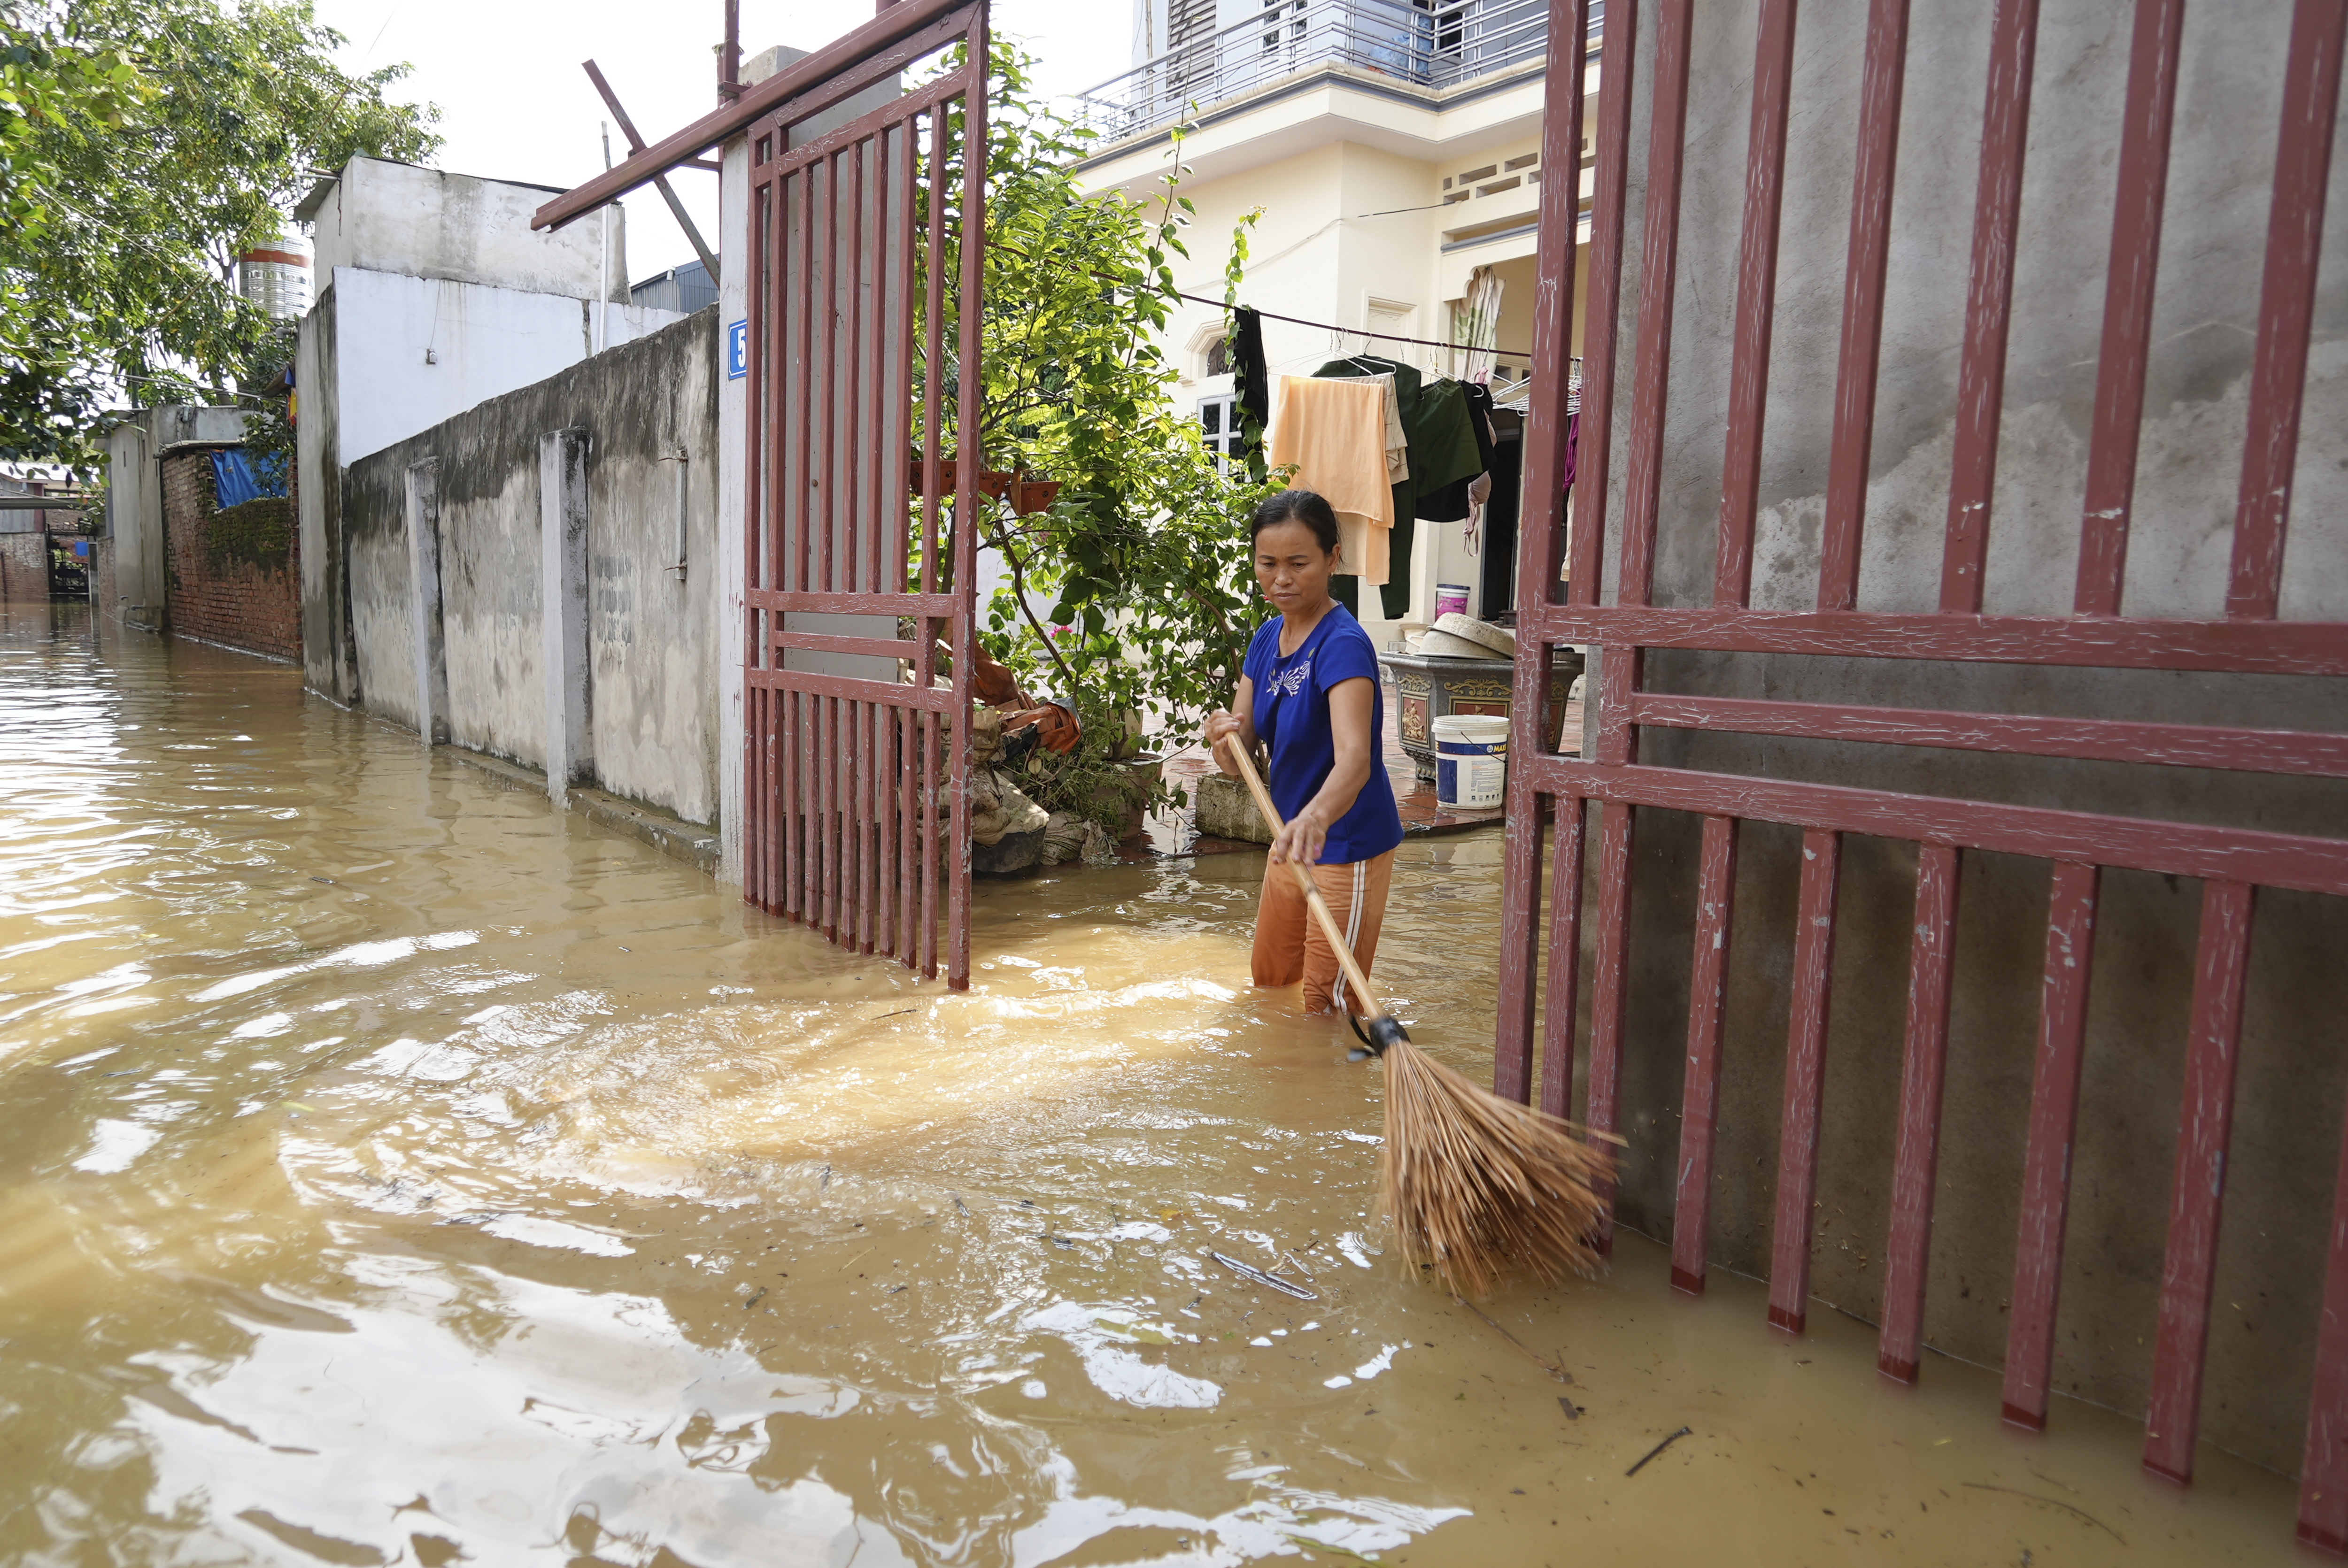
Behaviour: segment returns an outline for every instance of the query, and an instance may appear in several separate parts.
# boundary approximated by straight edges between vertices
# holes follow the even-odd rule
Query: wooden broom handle
[[[1287,862],[1354,991],[1372,1011],[1371,1017],[1391,1017],[1390,1011],[1377,999],[1308,867],[1293,858]],[[1235,733],[1223,738],[1260,812],[1277,837],[1285,825]]]

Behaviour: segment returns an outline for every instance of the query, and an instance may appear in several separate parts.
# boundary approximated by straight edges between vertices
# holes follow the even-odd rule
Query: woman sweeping
[[[1339,563],[1337,518],[1327,500],[1310,491],[1291,488],[1263,503],[1252,520],[1254,569],[1264,596],[1279,614],[1258,630],[1247,653],[1232,711],[1218,710],[1208,718],[1204,737],[1223,773],[1236,774],[1220,743],[1234,733],[1251,753],[1261,741],[1270,747],[1269,792],[1285,824],[1272,844],[1255,931],[1251,974],[1258,986],[1282,987],[1303,980],[1306,1011],[1368,1010],[1369,998],[1350,1008],[1339,962],[1285,863],[1306,863],[1365,974],[1374,959],[1402,827],[1384,762],[1384,718],[1375,645],[1351,612],[1331,597],[1328,580]]]

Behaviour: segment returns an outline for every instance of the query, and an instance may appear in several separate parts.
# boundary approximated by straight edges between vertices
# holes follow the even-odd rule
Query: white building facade
[[[1100,137],[1078,172],[1089,189],[1146,199],[1161,190],[1181,126],[1182,194],[1197,207],[1179,287],[1218,300],[1231,231],[1258,209],[1240,302],[1267,314],[1262,329],[1276,402],[1282,374],[1309,375],[1328,360],[1369,352],[1431,374],[1470,374],[1467,354],[1430,343],[1466,340],[1467,299],[1479,277],[1500,289],[1490,380],[1496,390],[1523,379],[1530,365],[1537,228],[1549,192],[1571,185],[1586,247],[1595,97],[1577,171],[1543,169],[1540,146],[1548,8],[1542,0],[1134,0],[1135,68],[1082,96],[1083,115]],[[1385,620],[1375,591],[1360,594],[1360,616],[1382,646],[1398,636],[1400,620],[1431,621],[1437,583],[1467,585],[1472,611],[1482,613],[1483,544],[1464,523],[1419,523],[1410,567],[1411,612]],[[1220,306],[1186,302],[1170,320],[1165,348],[1184,374],[1178,395],[1213,428],[1227,428],[1231,379],[1218,346],[1226,323]],[[1597,92],[1599,62],[1593,22],[1587,89]]]

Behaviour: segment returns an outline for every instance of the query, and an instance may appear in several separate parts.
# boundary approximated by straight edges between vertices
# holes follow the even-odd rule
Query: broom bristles
[[[1596,1235],[1606,1206],[1600,1189],[1613,1174],[1612,1156],[1578,1137],[1569,1122],[1485,1090],[1404,1041],[1385,1050],[1386,1141],[1381,1202],[1404,1255],[1414,1266],[1431,1265],[1451,1289],[1464,1296],[1483,1296],[1511,1266],[1527,1266],[1546,1281],[1568,1270],[1589,1275],[1597,1266]]]

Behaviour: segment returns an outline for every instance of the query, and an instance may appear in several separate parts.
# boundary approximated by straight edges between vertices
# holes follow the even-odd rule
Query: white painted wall
[[[331,275],[337,343],[338,462],[345,466],[494,397],[546,378],[605,348],[633,340],[683,317],[667,310],[339,266]]]
[[[747,381],[729,378],[728,343],[733,323],[747,321],[748,295],[744,278],[747,244],[748,143],[740,136],[723,145],[718,231],[719,276],[716,559],[720,630],[716,663],[718,682],[716,773],[719,854],[716,879],[722,886],[741,886],[746,726],[743,644],[746,610]]]
[[[623,214],[615,207],[549,233],[530,229],[535,210],[560,191],[552,188],[486,179],[378,159],[355,158],[334,179],[321,182],[297,208],[297,217],[314,225],[314,277],[324,278],[339,268],[355,268],[583,299],[597,298],[627,301]]]

